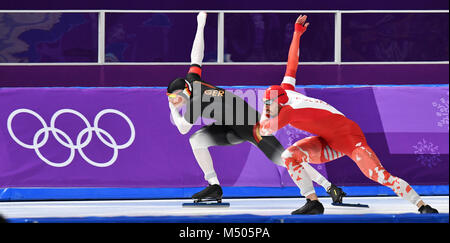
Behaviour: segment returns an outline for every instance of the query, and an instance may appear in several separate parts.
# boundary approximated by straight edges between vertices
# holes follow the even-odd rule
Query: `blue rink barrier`
[[[106,200],[147,199],[176,199],[189,198],[195,193],[203,189],[199,187],[191,188],[8,188],[0,189],[0,201],[23,201],[46,200]],[[300,197],[300,193],[298,187],[223,187],[224,198],[274,197]],[[358,196],[395,196],[394,192],[390,189],[384,186],[342,186],[341,188],[347,193],[347,197]],[[412,186],[419,195],[426,196],[449,195],[449,185],[416,185]],[[316,187],[316,192],[319,197],[325,197],[329,196],[322,187]]]
[[[66,218],[10,218],[7,222],[14,223],[449,223],[449,213],[439,214],[425,214],[407,213],[405,214],[373,214],[351,215],[288,215],[264,216],[247,214],[235,215],[219,215],[197,216],[155,216],[133,217],[119,216],[121,217],[88,217]]]

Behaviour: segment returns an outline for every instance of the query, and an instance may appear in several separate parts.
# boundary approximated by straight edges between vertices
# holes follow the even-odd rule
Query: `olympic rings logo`
[[[132,144],[135,138],[135,129],[133,124],[129,118],[123,113],[114,109],[105,109],[99,112],[95,117],[93,127],[89,122],[80,112],[72,109],[62,109],[55,112],[51,118],[50,127],[39,114],[32,110],[28,109],[17,109],[10,114],[7,121],[7,128],[10,135],[14,141],[23,147],[29,149],[34,149],[38,157],[47,164],[54,167],[64,167],[70,164],[73,160],[75,156],[75,150],[77,150],[83,159],[90,164],[97,167],[107,167],[113,164],[118,159],[118,150],[127,148]],[[26,144],[17,138],[12,129],[12,122],[15,116],[21,113],[27,113],[34,116],[39,120],[43,127],[36,132],[33,138],[33,144]],[[116,114],[123,118],[128,124],[131,131],[130,137],[126,143],[118,145],[113,137],[106,131],[98,127],[99,122],[102,116],[109,113]],[[93,133],[94,131],[101,142],[113,149],[113,156],[109,161],[102,163],[96,162],[87,157],[83,151],[83,150],[91,141]],[[66,161],[59,163],[53,162],[44,157],[39,150],[42,147],[47,143],[50,131],[58,142],[65,147],[70,149],[70,156]],[[63,131],[55,127],[56,120],[60,115],[65,113],[69,113],[77,116],[84,122],[86,126],[77,136],[76,143]],[[87,137],[83,142],[82,140],[83,136],[87,133]],[[43,140],[38,141],[39,137],[44,134]]]

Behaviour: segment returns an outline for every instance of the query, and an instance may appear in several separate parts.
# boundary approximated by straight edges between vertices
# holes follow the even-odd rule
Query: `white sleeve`
[[[206,12],[200,12],[197,16],[197,29],[196,33],[191,52],[191,65],[193,64],[202,65],[202,63],[204,55],[204,28],[206,21],[206,16],[207,16]]]
[[[170,112],[171,110],[171,115],[176,127],[177,127],[180,133],[184,135],[185,134],[189,132],[193,125],[188,122],[183,118],[175,107],[169,101]]]

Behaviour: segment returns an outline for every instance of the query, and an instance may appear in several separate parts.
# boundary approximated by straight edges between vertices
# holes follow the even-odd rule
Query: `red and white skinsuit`
[[[406,199],[415,205],[421,200],[419,195],[415,192],[407,182],[390,174],[381,164],[374,151],[370,148],[362,131],[358,125],[332,106],[321,100],[308,97],[295,91],[295,81],[298,63],[298,52],[300,37],[307,28],[297,23],[295,27],[295,31],[290,48],[286,73],[281,86],[273,86],[266,90],[265,100],[273,99],[282,106],[277,117],[270,119],[263,117],[260,124],[260,132],[263,136],[272,134],[288,124],[298,129],[317,135],[300,140],[284,151],[282,157],[292,177],[297,184],[302,183],[302,177],[306,176],[302,163],[308,163],[319,164],[328,162],[347,155],[355,162],[364,175],[374,181],[391,188],[397,195]]]

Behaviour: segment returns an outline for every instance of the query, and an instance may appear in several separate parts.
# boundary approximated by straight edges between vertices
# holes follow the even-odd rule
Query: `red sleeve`
[[[295,78],[296,76],[299,59],[299,45],[301,34],[300,32],[295,31],[290,45],[288,57],[288,60],[286,69],[285,76],[289,76]]]
[[[290,116],[292,110],[293,110],[291,106],[286,106],[281,109],[281,110],[278,116],[271,119],[268,119],[261,122],[260,127],[260,134],[263,136],[268,136],[272,134],[287,125],[290,121]]]

